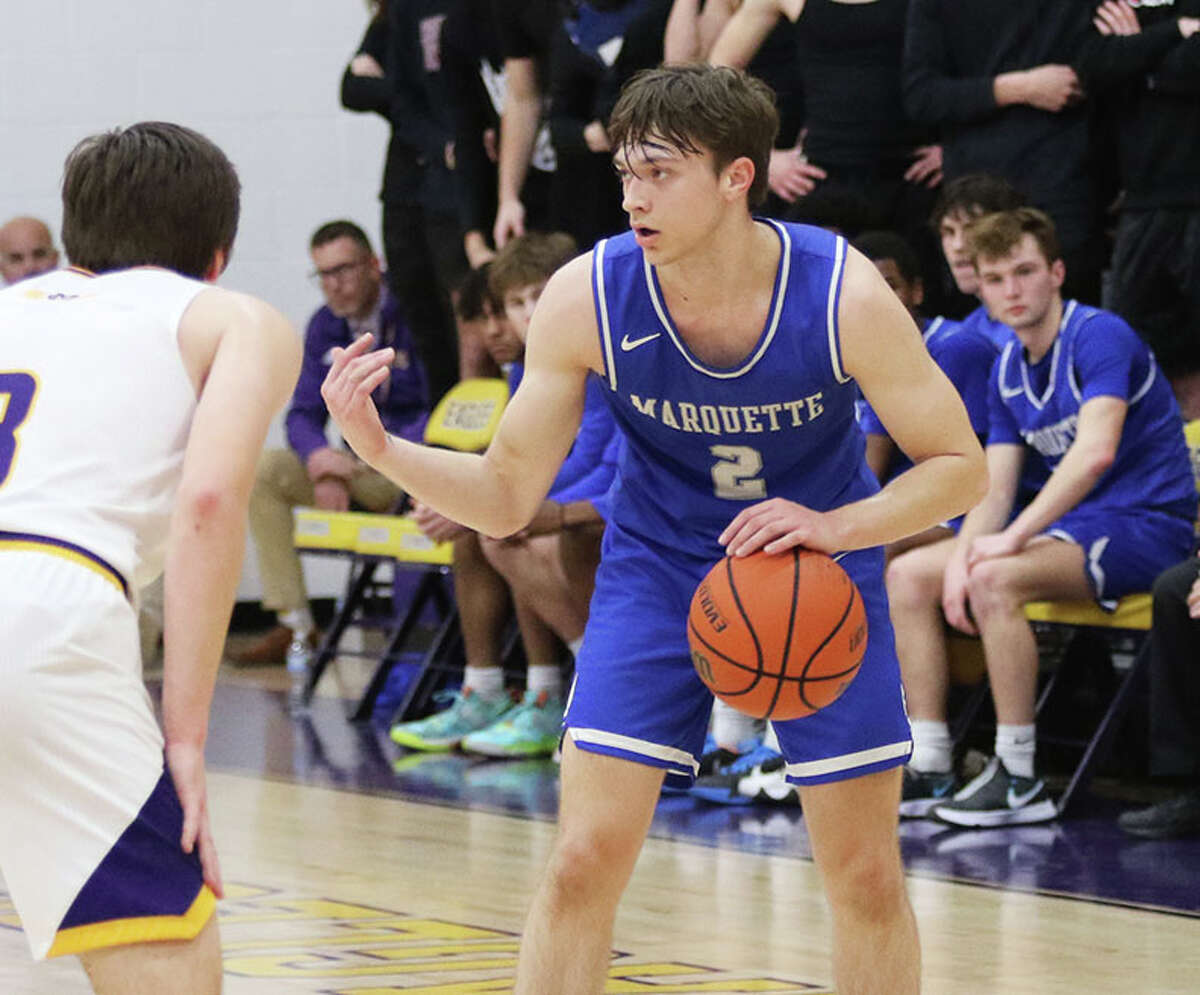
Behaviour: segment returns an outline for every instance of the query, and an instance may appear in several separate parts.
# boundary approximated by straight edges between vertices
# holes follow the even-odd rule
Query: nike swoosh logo
[[[1026,792],[1019,794],[1015,792],[1011,786],[1008,788],[1006,801],[1009,808],[1014,809],[1022,807],[1032,800],[1042,788],[1041,782],[1037,782]]]
[[[621,351],[631,351],[648,342],[660,337],[662,333],[657,332],[635,339],[631,340],[626,332],[620,343]]]

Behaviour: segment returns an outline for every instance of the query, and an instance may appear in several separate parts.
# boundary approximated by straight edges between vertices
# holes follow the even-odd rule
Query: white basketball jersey
[[[109,564],[136,591],[162,572],[170,514],[197,397],[184,367],[177,340],[178,325],[185,308],[206,285],[162,269],[138,268],[96,276],[64,269],[0,290],[0,532],[55,540],[78,547]]]

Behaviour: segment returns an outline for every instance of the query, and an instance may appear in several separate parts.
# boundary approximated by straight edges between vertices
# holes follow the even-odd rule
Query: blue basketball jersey
[[[998,321],[992,319],[985,306],[981,305],[960,321],[960,328],[982,336],[990,342],[996,354],[1000,353],[1008,343],[1014,339],[1015,334],[1010,327]]]
[[[593,290],[605,367],[606,395],[626,440],[612,494],[612,519],[631,535],[710,562],[725,555],[716,538],[743,507],[778,495],[822,512],[863,497],[879,489],[863,460],[864,438],[855,421],[856,386],[841,366],[837,312],[846,255],[846,241],[818,228],[769,221],[780,239],[782,250],[767,321],[751,353],[734,368],[713,368],[691,353],[668,313],[656,275],[630,233],[599,242],[593,253]]]
[[[1035,364],[1029,364],[1022,346],[1015,337],[1005,348],[994,366],[989,394],[989,444],[1025,444],[1027,476],[1049,477],[1075,440],[1080,406],[1096,396],[1116,396],[1128,402],[1128,410],[1114,463],[1078,506],[1102,508],[1153,508],[1191,520],[1196,515],[1197,496],[1177,403],[1149,348],[1122,319],[1111,313],[1067,300],[1058,335],[1050,351]]]

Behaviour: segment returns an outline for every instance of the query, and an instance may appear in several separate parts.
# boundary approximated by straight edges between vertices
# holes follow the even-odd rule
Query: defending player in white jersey
[[[295,385],[300,355],[298,338],[282,314],[254,298],[209,286],[227,264],[237,226],[240,183],[222,151],[196,132],[167,123],[144,123],[87,138],[71,153],[65,166],[63,239],[73,267],[0,291],[0,810],[0,866],[36,958],[78,953],[97,992],[215,993],[221,989],[220,948],[213,910],[223,888],[207,812],[203,752],[214,682],[242,560],[248,496],[267,426]],[[143,685],[133,593],[165,569],[164,741]]]

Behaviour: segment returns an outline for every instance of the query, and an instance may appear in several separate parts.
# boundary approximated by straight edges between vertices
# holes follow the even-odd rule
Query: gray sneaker
[[[899,815],[903,818],[926,818],[933,808],[950,800],[954,792],[955,778],[953,772],[921,772],[907,765],[903,769],[902,796],[899,808]]]
[[[972,827],[991,827],[1029,824],[1051,821],[1058,816],[1057,806],[1050,797],[1042,780],[1017,776],[1010,773],[998,757],[993,757],[981,773],[956,793],[950,801],[933,807],[933,816],[939,820],[957,826]]]

